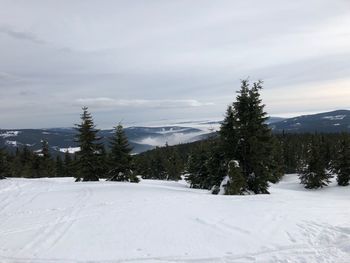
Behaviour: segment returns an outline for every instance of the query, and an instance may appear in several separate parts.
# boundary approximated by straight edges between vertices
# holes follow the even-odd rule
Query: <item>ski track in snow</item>
[[[243,196],[212,196],[207,191],[190,189],[182,182],[169,182],[145,180],[138,184],[108,182],[74,183],[73,178],[37,179],[9,179],[0,181],[0,263],[17,263],[75,263],[150,262],[165,263],[230,262],[234,263],[273,262],[331,262],[350,263],[350,187],[338,187],[334,184],[324,189],[313,191],[303,189],[295,175],[287,175],[282,182],[271,187],[271,195]]]

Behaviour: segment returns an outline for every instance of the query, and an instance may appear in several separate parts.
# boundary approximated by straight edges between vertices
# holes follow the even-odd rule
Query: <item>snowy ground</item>
[[[182,183],[153,181],[144,181],[138,184],[104,182],[94,183],[74,183],[71,178],[57,179],[10,179],[0,181],[0,262],[38,262],[42,263],[95,262],[259,262],[350,262],[350,187],[341,188],[333,185],[325,189],[314,191],[306,191],[298,183],[295,175],[289,175],[279,184],[271,188],[272,195],[246,196],[212,196],[205,191],[189,189]]]

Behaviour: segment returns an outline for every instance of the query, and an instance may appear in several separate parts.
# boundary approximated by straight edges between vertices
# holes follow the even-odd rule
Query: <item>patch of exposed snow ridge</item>
[[[69,147],[67,148],[60,148],[59,151],[65,153],[68,151],[68,153],[73,154],[80,151],[80,147]]]
[[[0,137],[5,138],[11,137],[15,137],[19,135],[18,134],[21,132],[19,131],[7,131],[5,132],[0,134]]]
[[[347,116],[345,115],[337,115],[333,116],[327,116],[323,117],[323,119],[334,120],[342,120]]]
[[[8,145],[15,147],[17,147],[18,144],[17,141],[14,141],[6,140],[5,144],[6,143]]]

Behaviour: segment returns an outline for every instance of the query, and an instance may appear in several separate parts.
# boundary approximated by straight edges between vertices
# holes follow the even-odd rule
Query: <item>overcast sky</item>
[[[251,80],[262,79],[265,87],[263,97],[268,113],[274,116],[290,116],[305,113],[350,108],[350,0],[344,0],[127,0],[123,1],[111,0],[22,0],[0,0],[0,128],[28,128],[70,126],[78,121],[82,105],[88,105],[100,128],[111,127],[120,121],[126,124],[142,124],[153,121],[181,119],[218,119],[222,117],[227,105],[233,100],[241,79],[249,76]]]

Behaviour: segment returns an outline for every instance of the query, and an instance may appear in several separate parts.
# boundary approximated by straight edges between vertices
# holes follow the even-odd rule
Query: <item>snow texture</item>
[[[323,119],[334,120],[342,120],[347,116],[345,115],[337,115],[333,116],[327,116],[323,117]]]
[[[73,154],[80,151],[80,147],[70,147],[66,148],[60,148],[59,151],[62,152],[66,153],[68,150],[68,153]]]
[[[109,182],[74,183],[73,178],[37,179],[8,179],[0,181],[0,263],[25,263],[130,262],[262,262],[350,262],[350,188],[333,185],[320,190],[305,190],[298,182],[297,175],[287,175],[279,185],[271,186],[271,195],[229,196],[210,195],[208,191],[191,189],[183,181],[171,182],[144,180],[138,184]]]
[[[19,131],[7,131],[5,132],[0,134],[0,137],[5,138],[11,137],[15,137],[19,135],[18,134],[21,132]]]

